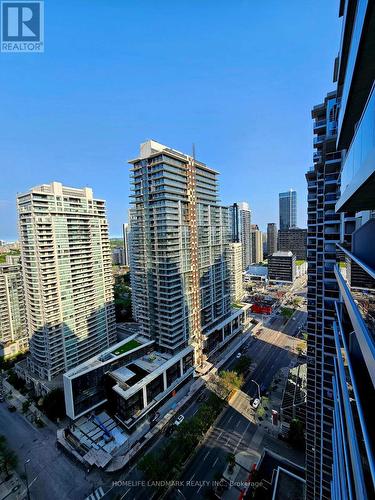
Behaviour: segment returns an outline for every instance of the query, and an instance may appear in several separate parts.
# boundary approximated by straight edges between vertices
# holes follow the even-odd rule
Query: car
[[[8,409],[10,412],[14,412],[16,411],[16,407],[14,405],[10,405],[9,404]]]
[[[183,415],[179,415],[175,421],[174,420],[174,425],[177,426],[178,426],[183,422],[185,417]]]
[[[157,412],[151,417],[150,422],[150,423],[155,424],[153,423],[157,423],[156,422],[160,416],[160,414],[161,413]]]
[[[296,321],[296,318],[294,317],[291,318],[293,319],[291,320]]]
[[[252,403],[252,407],[255,409],[257,409],[260,403],[260,402],[259,398],[255,398]]]
[[[238,352],[236,356],[237,359],[241,358],[242,355],[241,352]]]

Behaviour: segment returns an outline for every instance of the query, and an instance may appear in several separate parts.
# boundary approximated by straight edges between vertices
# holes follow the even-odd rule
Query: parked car
[[[183,415],[179,415],[175,421],[174,420],[174,425],[177,426],[178,426],[184,421],[184,417]]]
[[[252,403],[252,407],[255,409],[258,408],[258,407],[260,403],[260,402],[259,398],[255,398]]]
[[[16,411],[16,407],[14,405],[10,405],[9,404],[8,409],[10,412],[14,412]]]
[[[161,413],[157,412],[151,417],[150,421],[153,425],[154,422],[155,424],[156,422],[160,416],[160,414]]]

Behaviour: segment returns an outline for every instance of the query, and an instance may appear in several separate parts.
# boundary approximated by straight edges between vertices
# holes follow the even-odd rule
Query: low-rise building
[[[268,258],[268,277],[270,281],[288,282],[293,283],[296,277],[296,256],[290,251],[278,251]]]
[[[82,364],[64,374],[64,387],[66,410],[68,416],[74,420],[105,405],[114,416],[131,432],[136,424],[152,410],[156,410],[171,393],[193,376],[193,349],[189,346],[173,356],[167,353],[161,353],[155,350],[154,341],[138,335],[133,335],[109,348]]]

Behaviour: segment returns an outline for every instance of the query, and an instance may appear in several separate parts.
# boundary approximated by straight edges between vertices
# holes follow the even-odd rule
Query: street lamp
[[[259,385],[256,381],[252,379],[251,382],[255,383],[258,389],[258,392],[259,400],[261,400],[260,386]]]
[[[31,460],[30,459],[26,459],[24,463],[24,469],[26,481],[27,493],[27,499],[30,500],[31,500],[29,488],[29,485],[27,471],[26,465],[30,463]]]

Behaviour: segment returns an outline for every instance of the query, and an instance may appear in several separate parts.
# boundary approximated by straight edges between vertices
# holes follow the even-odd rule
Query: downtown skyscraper
[[[375,261],[373,248],[375,243],[375,221],[373,217],[375,203],[375,3],[366,1],[340,1],[340,16],[344,17],[339,55],[335,62],[334,75],[338,90],[328,93],[323,103],[313,107],[312,114],[314,121],[314,165],[306,175],[308,186],[308,308],[307,331],[308,335],[307,410],[307,469],[307,499],[362,499],[373,498],[375,487],[375,475],[373,413],[375,401]]]
[[[267,255],[269,256],[276,252],[277,251],[277,247],[278,233],[276,223],[268,223],[267,226]]]
[[[251,220],[251,211],[248,202],[237,202],[229,207],[230,216],[229,218],[231,241],[237,243],[241,243],[242,249],[242,267],[245,271],[249,265],[253,262],[252,249]]]
[[[296,227],[297,225],[297,192],[291,189],[288,192],[279,193],[279,226],[280,230],[284,230]]]
[[[232,320],[229,271],[230,259],[229,209],[218,204],[217,172],[192,156],[184,154],[154,141],[147,141],[141,145],[139,157],[131,161],[131,178],[133,193],[131,228],[130,260],[133,307],[135,319],[139,322],[142,334],[155,342],[159,350],[174,355],[189,345],[194,346],[196,364],[201,364],[203,352],[208,353],[217,342],[224,341],[224,323]],[[214,327],[222,322],[220,329]]]
[[[51,380],[57,375],[75,366],[111,345],[116,339],[109,237],[104,200],[95,199],[90,188],[77,189],[63,186],[60,182],[36,186],[17,198],[22,264],[25,292],[27,325],[30,342],[30,355],[27,368],[36,376],[43,380]]]

